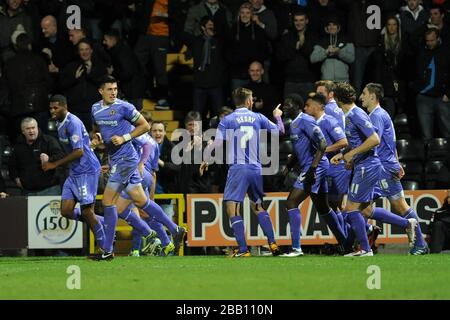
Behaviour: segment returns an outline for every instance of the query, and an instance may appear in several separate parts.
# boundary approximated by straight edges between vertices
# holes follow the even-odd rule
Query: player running
[[[330,207],[328,203],[328,196],[327,173],[329,166],[329,160],[324,156],[327,146],[327,142],[322,131],[314,118],[309,115],[302,112],[304,101],[298,94],[291,94],[285,98],[283,110],[288,117],[294,119],[290,126],[290,134],[294,149],[294,155],[291,157],[287,166],[287,170],[290,170],[295,162],[299,163],[301,172],[288,197],[286,204],[291,230],[292,248],[289,253],[282,255],[285,257],[297,257],[303,255],[300,243],[301,233],[301,215],[299,206],[309,195],[319,214],[326,222],[338,241],[339,245],[343,245],[346,237],[335,212]],[[311,110],[325,104],[325,100],[322,94],[313,94],[308,97],[305,109]],[[337,139],[342,141],[342,134]]]
[[[56,168],[70,163],[70,167],[69,176],[64,183],[62,192],[61,215],[71,220],[87,222],[100,248],[105,249],[105,234],[103,226],[103,217],[95,215],[94,210],[95,200],[100,172],[100,164],[96,156],[91,149],[89,136],[82,121],[77,117],[68,111],[66,98],[61,95],[53,95],[50,100],[50,112],[52,119],[56,120],[59,140],[68,153],[65,157],[54,162],[42,162],[42,169],[45,171],[52,170]],[[76,203],[80,203],[81,210],[75,207]]]
[[[139,157],[133,145],[131,140],[149,131],[149,125],[133,105],[117,98],[117,80],[110,76],[106,76],[101,82],[99,91],[103,99],[92,106],[92,115],[94,122],[94,132],[99,131],[111,157],[110,170],[111,174],[106,185],[103,197],[103,201],[105,220],[105,242],[104,246],[105,252],[93,258],[97,260],[111,260],[113,256],[113,240],[119,212],[125,211],[126,207],[117,207],[117,202],[121,191],[125,190],[136,206],[165,225],[173,235],[176,248],[180,246],[185,233],[185,229],[176,225],[172,220],[167,217],[160,207],[146,196],[141,184],[142,178],[138,171]]]
[[[397,225],[404,227],[406,219],[412,218],[418,221],[418,216],[407,203],[405,199],[403,189],[400,180],[404,175],[404,171],[398,160],[396,148],[396,140],[394,127],[391,119],[389,115],[380,105],[380,101],[384,95],[384,91],[382,85],[375,83],[368,83],[364,89],[360,97],[363,107],[368,110],[370,119],[376,128],[381,141],[377,150],[382,166],[377,190],[382,197],[387,197],[393,210],[405,219],[401,219],[382,208],[375,208],[370,218],[379,221]],[[409,251],[413,255],[422,255],[428,253],[428,246],[424,240],[419,223],[415,229],[415,242],[411,242],[412,246]]]

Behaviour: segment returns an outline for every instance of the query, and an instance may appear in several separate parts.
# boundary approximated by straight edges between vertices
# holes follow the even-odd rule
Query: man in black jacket
[[[6,62],[5,67],[5,74],[11,96],[12,104],[10,112],[8,116],[12,123],[9,134],[11,139],[14,140],[19,132],[21,119],[27,116],[35,118],[41,128],[46,128],[48,119],[48,95],[50,91],[52,82],[45,61],[41,56],[32,52],[31,38],[24,32],[17,37],[16,42],[17,54]]]
[[[192,49],[194,64],[194,83],[193,102],[194,110],[200,112],[202,118],[206,118],[207,108],[209,105],[210,117],[217,115],[219,108],[223,106],[224,100],[223,93],[223,89],[225,69],[225,65],[222,40],[218,39],[215,35],[214,23],[211,17],[206,16],[201,19],[202,34],[190,40],[190,46]]]
[[[439,31],[434,28],[426,30],[425,37],[426,47],[419,51],[417,58],[416,82],[415,80],[417,93],[416,102],[417,111],[422,130],[422,137],[426,142],[434,137],[434,121],[436,116],[438,121],[441,137],[450,138],[450,61],[448,58],[450,54],[447,48],[441,45],[439,39]]]
[[[9,173],[10,177],[22,191],[23,195],[29,196],[34,195],[61,195],[60,180],[60,173],[55,170],[44,172],[41,167],[42,163],[48,161],[52,162],[64,158],[64,153],[58,142],[54,137],[41,133],[38,127],[36,120],[32,118],[24,118],[21,124],[22,134],[18,139],[9,163]]]
[[[443,250],[447,250],[450,249],[450,196],[447,196],[442,207],[433,214],[432,221],[430,226],[431,230],[431,234],[430,253],[439,253]]]
[[[112,76],[116,78],[120,83],[120,88],[123,94],[138,110],[142,110],[142,98],[144,97],[145,91],[144,76],[143,71],[140,67],[139,62],[135,54],[128,44],[120,39],[120,35],[117,30],[112,29],[105,33],[103,43],[105,45],[112,60]]]
[[[305,100],[309,93],[314,90],[314,84],[318,77],[318,73],[316,69],[310,62],[310,57],[315,45],[318,41],[318,37],[308,29],[309,18],[305,11],[299,11],[293,14],[293,18],[294,28],[282,37],[277,52],[277,56],[280,61],[284,63],[285,82],[284,95],[286,96],[292,93],[300,94]]]

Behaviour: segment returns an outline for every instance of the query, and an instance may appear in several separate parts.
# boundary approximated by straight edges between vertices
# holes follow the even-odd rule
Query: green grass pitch
[[[306,256],[298,258],[258,257],[232,259],[221,256],[151,257],[117,257],[111,262],[95,262],[82,257],[54,258],[0,258],[0,299],[183,299],[249,299],[253,300],[276,299],[450,299],[450,254],[421,256],[391,255],[379,255],[372,258],[354,258],[315,256]],[[67,268],[72,265],[80,266],[80,290],[69,290],[66,285],[68,278]],[[367,273],[367,268],[372,265],[379,266],[381,275],[381,289],[368,290],[367,285],[368,279],[372,274]]]

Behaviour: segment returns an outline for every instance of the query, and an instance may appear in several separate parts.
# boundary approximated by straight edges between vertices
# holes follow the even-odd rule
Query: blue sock
[[[301,219],[302,219],[300,211],[298,208],[294,208],[289,210],[288,211],[290,227],[292,243],[292,247],[295,249],[300,249],[301,247],[300,241],[301,235]]]
[[[405,229],[407,228],[409,223],[408,220],[400,216],[386,210],[382,208],[375,208],[372,214],[371,219],[384,223],[386,223],[399,226]]]
[[[324,219],[336,238],[339,244],[343,244],[345,240],[346,237],[339,223],[339,221],[337,217],[335,212],[331,209],[330,210],[327,214],[321,215]]]
[[[264,211],[257,215],[259,223],[264,233],[268,240],[269,245],[270,244],[275,242],[274,232],[272,223],[269,215],[268,212]]]
[[[151,232],[151,230],[148,224],[144,221],[133,211],[132,211],[129,206],[128,208],[123,211],[123,212],[119,214],[119,218],[123,219],[124,220],[138,232],[139,232],[141,236],[148,236]]]
[[[112,252],[113,250],[113,245],[115,232],[118,219],[117,211],[117,207],[115,206],[104,207],[104,222],[105,238],[104,245],[103,249],[107,252]]]
[[[358,240],[361,246],[361,249],[367,251],[371,251],[367,237],[367,234],[365,229],[366,225],[365,221],[360,211],[354,211],[348,213],[348,217],[353,231],[354,231],[356,239]]]
[[[98,246],[101,248],[104,248],[105,232],[103,227],[103,223],[100,223],[99,221],[99,223],[95,225],[93,230],[94,236]]]
[[[425,247],[426,245],[426,243],[423,237],[422,231],[421,230],[420,223],[418,223],[417,222],[417,226],[415,230],[416,239],[415,246],[421,247]],[[417,220],[419,222],[419,220],[416,212],[414,211],[410,208],[407,212],[407,214],[403,217],[406,219],[413,218]]]
[[[163,225],[159,222],[154,219],[149,217],[145,221],[149,224],[150,228],[157,232],[158,238],[160,239],[162,247],[166,247],[171,241],[167,234],[165,229]]]
[[[338,219],[339,224],[341,228],[344,233],[345,237],[346,235],[346,230],[344,221],[342,213],[338,210],[339,211],[335,211],[337,219]]]
[[[245,229],[244,222],[241,216],[235,216],[230,218],[231,222],[231,226],[233,230],[239,247],[239,252],[243,252],[248,250],[245,237]]]
[[[145,212],[151,217],[154,217],[156,221],[160,222],[161,223],[168,228],[168,229],[173,236],[178,230],[178,226],[166,215],[160,206],[153,201],[149,199],[147,199],[147,201],[145,205],[141,209]]]
[[[353,247],[355,239],[355,234],[352,229],[351,225],[349,223],[345,223],[346,233],[346,240],[343,245],[346,251],[350,251]]]
[[[141,234],[139,231],[134,228],[133,227],[132,234],[132,250],[140,250],[141,246],[142,239]]]

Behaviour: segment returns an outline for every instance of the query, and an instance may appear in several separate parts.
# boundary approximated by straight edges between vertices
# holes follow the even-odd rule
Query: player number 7
[[[247,144],[248,141],[252,138],[254,133],[253,128],[252,126],[243,126],[239,128],[241,132],[244,132],[244,135],[242,135],[240,140],[241,148],[244,149],[246,148]]]

